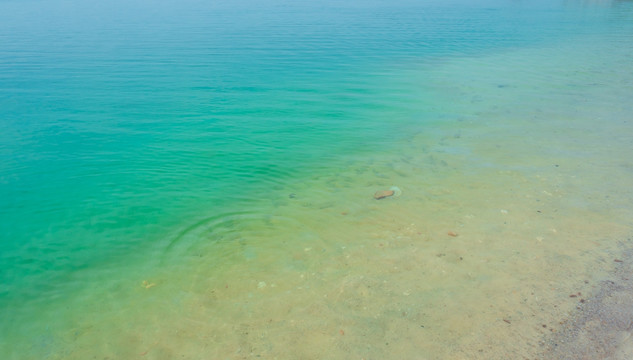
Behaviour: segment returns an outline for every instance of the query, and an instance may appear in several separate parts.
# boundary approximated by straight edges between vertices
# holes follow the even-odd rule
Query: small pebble
[[[389,197],[394,195],[394,191],[392,190],[380,190],[382,191],[378,191],[374,194],[374,198],[377,200],[383,199],[384,198]]]
[[[142,286],[147,289],[151,289],[149,288],[156,286],[156,285],[157,284],[153,283],[148,282],[150,281],[144,280],[141,285]]]
[[[457,237],[459,235],[456,232],[452,231],[448,231],[447,234],[448,235],[453,237]]]

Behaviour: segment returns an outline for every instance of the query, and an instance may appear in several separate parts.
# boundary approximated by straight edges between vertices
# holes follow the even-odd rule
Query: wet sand
[[[564,360],[591,359],[620,360],[633,359],[633,258],[632,239],[628,238],[624,243],[630,248],[623,252],[621,257],[613,260],[618,264],[614,272],[608,278],[601,282],[595,295],[586,299],[579,297],[578,310],[573,316],[563,322],[563,327],[561,331],[546,338],[543,344],[545,350],[540,357],[544,359],[559,359]]]

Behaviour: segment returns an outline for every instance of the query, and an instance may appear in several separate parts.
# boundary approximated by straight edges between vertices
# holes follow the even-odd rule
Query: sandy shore
[[[610,277],[601,282],[599,289],[593,297],[586,299],[579,298],[578,312],[565,322],[561,331],[545,341],[544,346],[546,350],[542,353],[541,359],[603,359],[616,360],[633,359],[633,249],[625,250],[621,257],[613,260],[617,263],[616,269]],[[630,237],[625,244],[630,245],[632,241]]]

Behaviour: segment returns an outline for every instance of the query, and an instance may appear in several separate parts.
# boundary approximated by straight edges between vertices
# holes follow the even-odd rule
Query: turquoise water
[[[310,214],[292,218],[293,211],[279,215],[279,210],[295,199],[326,209],[363,207],[344,189],[391,184],[369,183],[368,176],[400,171],[380,154],[404,153],[403,144],[446,136],[461,137],[456,120],[479,126],[490,121],[497,130],[523,120],[513,116],[498,122],[479,115],[490,105],[512,108],[507,99],[526,99],[524,109],[548,96],[553,114],[562,120],[579,114],[576,106],[565,103],[573,94],[594,94],[600,100],[587,109],[598,114],[609,108],[617,121],[631,115],[623,97],[631,87],[613,80],[625,76],[632,61],[630,48],[633,31],[633,3],[625,1],[461,2],[408,1],[347,3],[331,2],[160,2],[104,2],[51,1],[0,1],[0,354],[5,358],[82,358],[69,334],[78,331],[71,312],[80,320],[100,309],[93,301],[105,295],[123,299],[105,307],[105,319],[130,316],[124,310],[132,297],[125,289],[132,282],[134,287],[163,271],[186,283],[199,258],[213,251],[213,243],[241,243],[246,237],[276,249],[294,241],[311,243],[321,225],[312,223]],[[207,267],[205,275],[223,272],[234,263],[262,261],[255,269],[264,273],[271,259],[248,247],[236,256],[230,248]],[[617,58],[624,66],[607,74],[587,72],[558,77],[567,60],[582,70],[583,55],[593,66]],[[456,155],[474,152],[475,146],[450,147],[439,152]],[[468,162],[474,169],[491,166],[492,158],[481,157]],[[126,328],[98,320],[112,335]],[[473,67],[472,83],[454,69]],[[487,81],[495,93],[472,93]],[[533,71],[552,64],[552,53],[557,55],[552,73]],[[524,58],[504,56],[518,51],[536,56]],[[355,224],[339,227],[341,234],[353,233]],[[597,83],[604,87],[594,93],[584,87]],[[344,174],[341,178],[315,184],[333,174]],[[547,82],[552,96],[538,91]],[[98,344],[99,334],[81,344]],[[481,146],[495,141],[482,134]],[[426,176],[409,169],[406,176]],[[280,222],[285,230],[282,237],[276,230]]]

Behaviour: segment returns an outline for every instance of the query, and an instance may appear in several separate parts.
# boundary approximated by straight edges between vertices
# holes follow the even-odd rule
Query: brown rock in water
[[[374,194],[374,198],[378,200],[395,195],[393,190],[380,190],[382,191],[378,191]]]

